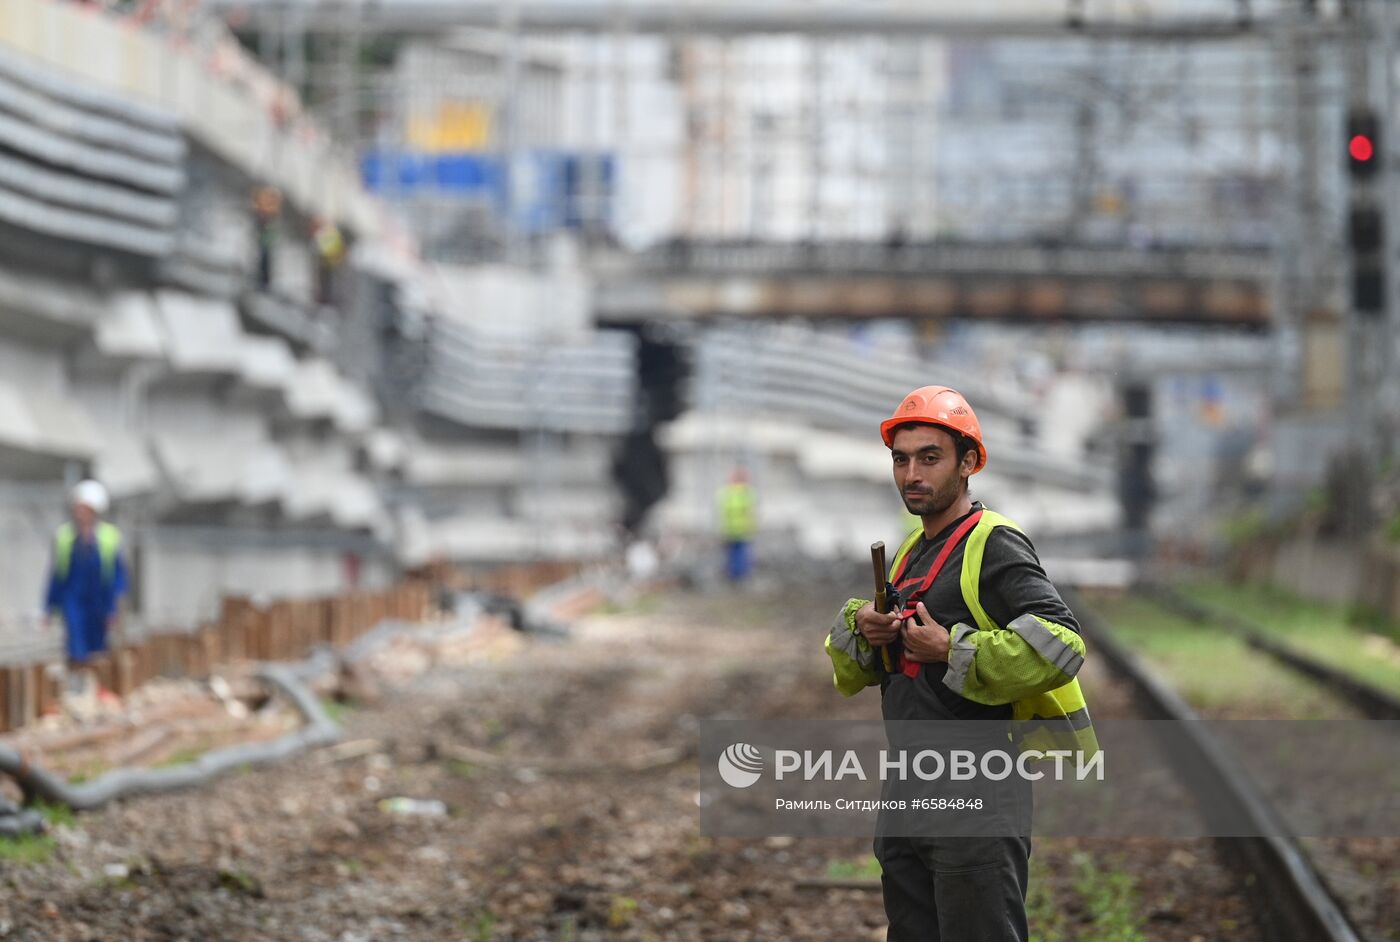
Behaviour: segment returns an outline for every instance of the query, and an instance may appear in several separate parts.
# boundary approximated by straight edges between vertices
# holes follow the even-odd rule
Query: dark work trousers
[[[888,942],[1027,942],[1028,932],[1025,905],[1031,844],[1030,837],[880,837],[875,838],[875,854],[881,865],[883,898],[889,923]]]
[[[887,942],[1027,942],[1029,936],[1025,909],[1030,851],[1031,783],[1014,776],[997,786],[973,782],[961,787],[941,783],[942,794],[985,797],[992,816],[968,827],[974,833],[948,834],[949,824],[960,822],[945,812],[925,812],[927,821],[938,815],[937,823],[922,834],[917,822],[885,816],[873,849],[881,865],[884,904],[889,922]],[[884,713],[887,723],[892,748],[909,748],[938,737],[943,722],[966,729],[933,694],[926,678],[896,675],[883,685]],[[900,786],[886,780],[884,798],[900,797]]]

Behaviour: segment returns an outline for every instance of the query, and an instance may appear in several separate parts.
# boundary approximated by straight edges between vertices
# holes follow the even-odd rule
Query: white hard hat
[[[94,480],[89,479],[81,482],[73,488],[71,495],[72,503],[84,505],[90,508],[99,515],[107,514],[110,502],[108,492],[102,484]]]

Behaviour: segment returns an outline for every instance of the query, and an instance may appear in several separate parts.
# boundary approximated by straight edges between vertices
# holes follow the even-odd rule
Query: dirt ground
[[[34,940],[300,940],[304,942],[378,942],[382,940],[872,940],[885,935],[880,895],[865,889],[804,889],[803,878],[869,873],[868,839],[709,839],[699,830],[695,725],[701,717],[878,718],[877,695],[844,700],[832,690],[821,640],[845,592],[829,583],[755,591],[738,599],[720,592],[645,596],[578,622],[566,643],[535,643],[499,662],[422,675],[343,715],[346,737],[364,748],[306,755],[279,767],[246,771],[198,791],[127,801],[55,828],[56,849],[46,861],[0,863],[0,938]],[[1037,939],[1256,939],[1246,907],[1207,842],[1036,840],[1033,863]],[[389,814],[379,801],[398,796],[444,802],[444,816]],[[1110,685],[1088,679],[1097,712],[1117,710]],[[1110,934],[1109,918],[1132,922],[1136,935]],[[1093,873],[1127,875],[1089,887]]]

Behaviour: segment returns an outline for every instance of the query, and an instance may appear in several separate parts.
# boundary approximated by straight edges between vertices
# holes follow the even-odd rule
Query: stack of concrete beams
[[[274,334],[251,335],[229,290],[250,280],[251,243],[237,248],[206,239],[188,221],[209,203],[216,219],[227,215],[240,181],[185,134],[176,115],[108,93],[0,46],[0,139],[9,154],[0,163],[0,362],[0,401],[0,488],[6,544],[15,564],[4,573],[1,644],[52,649],[58,638],[33,632],[52,529],[65,514],[64,485],[86,474],[105,481],[117,502],[116,522],[128,526],[140,613],[148,624],[189,624],[209,615],[221,593],[257,589],[271,596],[342,588],[347,553],[366,557],[359,574],[373,583],[386,580],[390,521],[376,487],[357,470],[362,441],[378,424],[376,403],[318,352]]]
[[[532,274],[500,267],[473,270],[438,267],[427,280],[434,288],[415,310],[399,311],[400,318],[414,318],[414,329],[398,331],[384,354],[398,369],[385,396],[390,410],[413,416],[400,475],[400,552],[408,563],[438,558],[479,563],[538,558],[592,559],[616,545],[619,502],[611,468],[617,440],[634,425],[638,346],[631,332],[594,329],[578,273],[568,269]]]
[[[718,326],[696,332],[688,411],[662,431],[662,441],[670,456],[672,491],[657,511],[660,528],[700,535],[716,532],[715,493],[737,463],[745,466],[756,486],[762,539],[796,547],[815,557],[859,554],[874,538],[895,539],[911,525],[892,484],[889,454],[879,441],[877,426],[912,388],[935,383],[958,387],[975,406],[993,462],[973,479],[974,494],[1041,536],[1083,535],[1109,531],[1118,521],[1112,478],[1101,466],[1073,457],[1083,446],[1061,441],[1048,448],[1035,427],[1036,403],[1010,376],[917,356],[908,340],[863,338],[792,322],[786,325]]]
[[[53,529],[65,516],[67,487],[91,475],[109,485],[135,580],[128,634],[195,626],[215,616],[226,595],[254,595],[260,602],[389,585],[401,567],[438,559],[478,561],[595,555],[613,543],[612,441],[630,427],[635,366],[629,336],[593,333],[587,284],[574,265],[545,274],[506,269],[466,274],[431,271],[415,259],[412,243],[361,189],[347,160],[300,111],[294,93],[256,66],[229,36],[213,28],[185,38],[55,0],[14,0],[0,7],[0,224],[0,536],[8,550],[0,577],[0,661],[55,657],[62,632],[38,630],[38,616]],[[264,184],[283,194],[281,232],[259,245],[251,197]],[[313,247],[312,230],[333,223],[352,249],[329,277]],[[405,346],[422,361],[399,383],[403,350],[381,337],[418,317],[427,327]],[[542,375],[556,381],[551,402],[524,395]]]

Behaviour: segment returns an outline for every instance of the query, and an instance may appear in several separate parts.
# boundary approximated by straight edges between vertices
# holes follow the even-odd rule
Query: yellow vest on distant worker
[[[116,563],[120,550],[121,533],[116,526],[105,521],[97,521],[94,531],[94,536],[99,555],[103,580],[109,586],[115,578]],[[77,537],[76,527],[71,522],[60,525],[55,533],[53,550],[55,571],[60,579],[65,579],[70,568],[73,552]]]
[[[726,539],[734,541],[751,539],[755,531],[754,498],[752,488],[747,483],[735,482],[726,485],[720,490],[719,503],[722,536]]]

